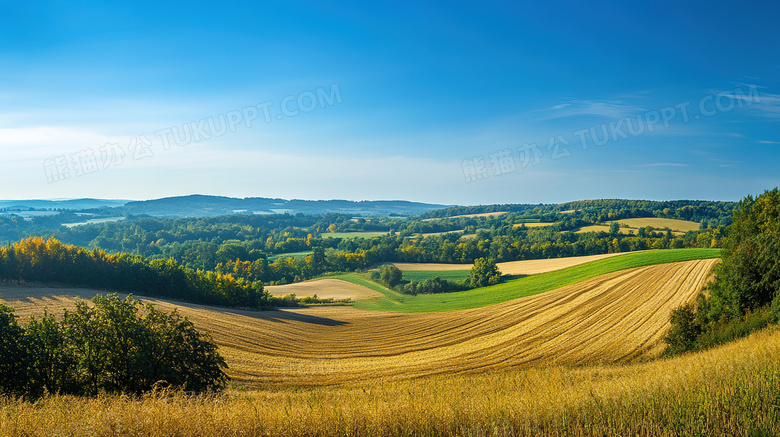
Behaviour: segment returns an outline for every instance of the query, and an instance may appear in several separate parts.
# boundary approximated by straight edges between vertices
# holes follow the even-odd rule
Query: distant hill
[[[24,200],[0,200],[0,211],[17,211],[42,210],[80,210],[122,206],[129,202],[128,200],[110,199],[100,199],[84,198],[82,199],[50,200],[40,200],[36,199]]]
[[[412,216],[447,207],[451,205],[430,204],[405,201],[359,201],[337,200],[288,200],[276,198],[237,198],[201,195],[191,195],[150,200],[129,202],[117,210],[124,214],[135,215],[145,215],[161,217],[207,217],[240,213],[253,214],[295,213],[314,214],[340,213],[358,216],[389,215]]]

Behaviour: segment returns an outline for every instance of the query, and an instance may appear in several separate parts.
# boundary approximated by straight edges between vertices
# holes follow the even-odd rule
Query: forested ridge
[[[148,260],[142,256],[125,253],[110,254],[98,249],[88,250],[77,246],[64,244],[53,238],[45,240],[39,237],[31,237],[0,248],[0,278],[11,281],[53,283],[107,290],[126,291],[145,295],[213,305],[254,308],[268,306],[269,297],[259,282],[251,283],[221,273],[185,268],[172,259]]]
[[[567,203],[562,205],[501,205],[449,208],[437,212],[442,214],[483,212],[499,210],[507,213],[497,217],[468,217],[428,218],[356,217],[345,214],[306,215],[275,214],[269,215],[236,214],[227,216],[179,219],[140,217],[128,217],[119,222],[87,224],[68,228],[59,225],[53,216],[26,220],[16,217],[0,217],[0,235],[53,237],[64,243],[85,247],[87,252],[96,250],[130,259],[140,255],[151,265],[159,266],[173,261],[180,267],[225,281],[228,276],[235,281],[242,280],[241,286],[258,288],[259,284],[285,284],[315,277],[324,273],[362,270],[387,262],[418,262],[471,263],[480,258],[492,258],[497,262],[588,255],[649,249],[696,247],[719,247],[734,203],[726,202],[666,202],[599,200]],[[634,235],[623,235],[615,225],[604,231],[576,233],[581,227],[626,218],[647,216],[696,220],[701,229],[680,235],[664,229],[642,228]],[[360,232],[377,233],[363,238],[350,238]],[[538,223],[550,224],[544,227],[530,227]],[[245,299],[251,304],[255,297]]]

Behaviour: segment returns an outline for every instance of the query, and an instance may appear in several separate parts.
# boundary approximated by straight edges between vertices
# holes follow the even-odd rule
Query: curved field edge
[[[497,285],[460,292],[411,296],[402,294],[380,286],[356,274],[338,275],[339,279],[367,286],[372,283],[377,288],[369,287],[383,294],[383,298],[354,303],[355,308],[377,311],[389,311],[413,313],[438,312],[477,308],[501,303],[518,298],[531,296],[580,282],[597,276],[622,270],[659,264],[705,259],[720,258],[720,249],[670,249],[666,250],[632,253],[603,259],[555,271],[513,279]]]

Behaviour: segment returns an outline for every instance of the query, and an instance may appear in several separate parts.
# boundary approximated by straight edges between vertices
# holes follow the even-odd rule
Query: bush
[[[379,272],[379,277],[380,281],[387,285],[388,287],[392,288],[401,283],[403,275],[402,271],[394,265],[390,264],[387,264],[380,267]]]
[[[20,394],[23,390],[23,383],[27,378],[26,364],[27,358],[27,351],[24,334],[24,330],[18,325],[16,316],[13,309],[0,303],[0,389],[3,393]]]
[[[94,296],[93,307],[82,301],[77,302],[75,310],[65,312],[61,322],[46,314],[40,321],[32,317],[25,330],[18,326],[12,311],[6,307],[0,308],[0,329],[3,333],[1,366],[15,361],[16,367],[7,365],[2,369],[2,392],[37,396],[50,391],[64,394],[95,395],[102,392],[138,394],[148,391],[160,383],[186,391],[197,392],[223,389],[227,377],[223,371],[227,366],[210,337],[198,332],[190,321],[180,316],[178,312],[164,313],[150,304],[145,305],[130,296],[123,300],[113,294],[106,296]]]
[[[673,310],[670,315],[670,320],[672,327],[664,340],[667,344],[670,352],[677,352],[693,350],[697,340],[703,331],[703,328],[696,318],[695,310],[692,304],[686,304]]]
[[[482,287],[499,283],[501,275],[493,258],[479,258],[475,260],[468,279],[467,282],[472,287]]]

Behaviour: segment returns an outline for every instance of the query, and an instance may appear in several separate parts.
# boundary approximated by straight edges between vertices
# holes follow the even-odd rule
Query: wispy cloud
[[[716,92],[721,96],[726,96],[737,101],[742,105],[745,105],[745,109],[752,112],[757,115],[770,118],[780,118],[780,94],[775,94],[761,91],[759,86],[752,84],[748,84],[740,83],[738,88],[734,90]]]
[[[760,140],[762,141],[759,141],[759,144],[780,144],[780,141]]]
[[[644,110],[643,108],[633,105],[622,100],[589,100],[571,99],[570,101],[553,106],[546,110],[542,110],[543,114],[542,120],[548,120],[578,116],[592,116],[616,119],[623,118]]]

